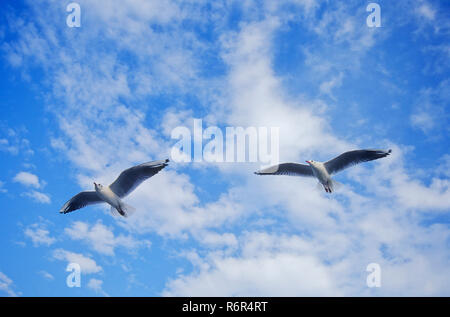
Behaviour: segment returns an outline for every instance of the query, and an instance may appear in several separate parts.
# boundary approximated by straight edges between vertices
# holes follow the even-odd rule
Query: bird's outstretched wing
[[[284,163],[276,165],[261,170],[254,173],[260,175],[281,175],[298,176],[302,176],[313,177],[314,175],[312,170],[310,166],[308,165],[296,163]]]
[[[99,198],[99,197],[95,191],[84,191],[79,193],[66,202],[60,210],[60,214],[61,213],[65,214],[84,207],[88,205],[104,202],[103,200]]]
[[[162,160],[149,162],[138,165],[130,168],[123,171],[119,176],[109,187],[115,194],[121,198],[125,197],[144,181],[149,178],[156,174],[161,170],[168,165],[169,160]]]
[[[386,151],[384,150],[372,150],[357,150],[346,152],[336,157],[331,160],[324,163],[325,167],[330,175],[340,171],[346,168],[360,163],[374,160],[388,156],[391,152],[391,150]]]

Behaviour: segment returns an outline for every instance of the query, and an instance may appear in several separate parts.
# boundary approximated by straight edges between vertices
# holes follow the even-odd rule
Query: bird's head
[[[311,160],[306,160],[306,164],[307,163],[310,165],[314,165],[315,161]]]
[[[98,191],[102,189],[104,187],[100,184],[98,184],[94,182],[95,190]]]

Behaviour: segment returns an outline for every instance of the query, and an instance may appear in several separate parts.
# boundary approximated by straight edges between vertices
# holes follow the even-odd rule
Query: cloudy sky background
[[[81,7],[81,28],[68,28],[66,22],[68,1],[2,1],[0,5],[0,107],[0,203],[3,208],[0,235],[0,296],[206,296],[399,295],[450,295],[450,169],[449,136],[450,4],[446,1],[381,1],[381,28],[369,28],[366,24],[368,1],[211,1],[77,0]],[[134,164],[170,156],[172,129],[179,125],[192,127],[193,118],[201,118],[205,126],[280,127],[280,161],[326,160],[343,151],[358,148],[393,148],[390,157],[348,170],[336,178],[346,186],[332,196],[316,190],[316,180],[285,177],[259,177],[252,174],[260,165],[253,163],[174,163],[140,187],[125,200],[138,209],[135,215],[127,219],[112,217],[105,206],[93,206],[62,216],[57,211],[73,194],[92,187],[92,180],[108,185],[122,170]],[[72,261],[82,265],[81,288],[66,287],[66,265]],[[381,266],[381,288],[366,287],[367,265],[374,262]]]

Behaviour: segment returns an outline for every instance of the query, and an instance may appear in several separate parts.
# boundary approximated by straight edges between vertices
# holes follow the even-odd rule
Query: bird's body
[[[330,193],[334,191],[334,184],[336,183],[331,177],[331,175],[353,165],[374,160],[388,156],[391,152],[391,150],[386,151],[382,150],[357,150],[346,152],[331,160],[326,162],[319,162],[311,160],[307,161],[308,165],[296,163],[284,163],[272,166],[254,173],[258,175],[281,175],[300,176],[315,177],[324,188],[327,193]]]
[[[122,207],[124,205],[120,198],[111,190],[109,186],[105,187],[99,184],[94,183],[95,187],[95,190],[100,199],[107,203],[117,210],[122,216],[125,216],[125,213]]]
[[[140,184],[157,173],[162,169],[168,165],[168,159],[165,160],[155,161],[145,163],[135,166],[123,171],[115,181],[110,186],[104,186],[94,182],[95,191],[88,191],[80,192],[65,203],[59,212],[65,214],[84,207],[91,204],[95,204],[105,202],[111,205],[111,210],[116,211],[121,215],[125,217],[129,215],[133,208],[122,201],[123,198],[130,193]]]
[[[330,175],[329,174],[324,165],[322,162],[309,161],[310,166],[314,175],[323,186],[326,192],[332,192],[333,186],[333,182]]]

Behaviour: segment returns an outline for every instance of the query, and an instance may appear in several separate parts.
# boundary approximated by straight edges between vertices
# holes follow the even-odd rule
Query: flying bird
[[[381,150],[373,150],[367,149],[365,150],[355,150],[346,152],[324,163],[311,160],[305,161],[309,165],[296,163],[284,163],[272,166],[256,172],[254,173],[258,175],[284,175],[297,176],[316,177],[327,193],[332,193],[334,189],[333,183],[337,183],[330,176],[344,169],[357,164],[382,158],[387,156],[392,152],[391,148],[387,151]]]
[[[126,217],[135,209],[121,200],[130,193],[145,180],[153,176],[168,165],[169,159],[144,163],[124,170],[114,182],[108,186],[104,186],[94,182],[95,191],[84,191],[79,193],[66,202],[60,210],[60,213],[65,214],[84,207],[88,205],[106,202],[111,206],[112,214],[116,211],[122,216]]]

